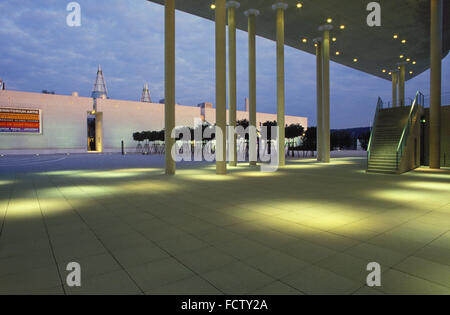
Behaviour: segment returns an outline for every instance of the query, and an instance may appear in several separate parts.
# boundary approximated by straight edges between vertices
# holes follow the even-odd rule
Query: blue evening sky
[[[68,27],[66,21],[68,0],[2,0],[0,4],[1,25],[0,36],[0,77],[5,80],[7,89],[35,92],[45,89],[68,95],[77,90],[81,96],[89,96],[92,89],[98,64],[102,65],[109,92],[109,97],[115,99],[139,100],[144,82],[149,83],[152,98],[154,102],[164,97],[164,11],[162,6],[143,0],[78,0],[82,10],[81,27]],[[215,103],[214,65],[214,23],[182,12],[176,12],[176,101],[181,105],[194,105],[207,101]],[[391,100],[391,82],[336,64],[331,63],[331,128],[370,126],[377,99],[380,95],[386,102]],[[286,114],[308,117],[312,126],[316,122],[315,56],[298,50],[286,47]],[[275,42],[257,37],[257,111],[276,113],[276,75]],[[238,109],[244,109],[244,98],[248,95],[247,36],[245,32],[238,31],[238,79]],[[422,74],[406,83],[406,97],[413,97],[418,89],[429,95],[429,71]],[[450,92],[450,57],[443,60],[443,92]],[[444,102],[450,103],[450,94],[445,94]]]

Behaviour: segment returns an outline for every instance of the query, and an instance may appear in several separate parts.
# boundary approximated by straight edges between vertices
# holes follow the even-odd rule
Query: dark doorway
[[[425,142],[426,144],[425,137],[425,129],[426,125],[425,123],[425,119],[422,115],[420,123],[420,165],[425,165]]]
[[[419,166],[417,164],[417,138],[415,138],[414,141],[414,165],[415,167]]]
[[[87,118],[87,123],[88,147],[88,151],[96,151],[96,116],[94,115],[89,114]]]

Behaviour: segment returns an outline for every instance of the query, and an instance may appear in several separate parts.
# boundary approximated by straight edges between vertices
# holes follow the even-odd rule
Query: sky
[[[68,96],[75,90],[82,96],[90,96],[95,79],[97,67],[101,64],[111,99],[139,100],[144,83],[148,81],[152,100],[157,102],[164,97],[164,7],[144,0],[77,0],[81,7],[81,27],[69,27],[66,22],[68,0],[1,0],[0,5],[1,24],[0,36],[0,76],[6,83],[7,89],[40,93],[44,89]],[[214,22],[176,11],[176,103],[183,105],[196,105],[202,102],[215,102]],[[378,96],[386,102],[391,101],[391,82],[331,62],[331,129],[371,126]],[[310,126],[316,125],[316,79],[315,56],[286,46],[285,54],[286,72],[286,114],[308,117]],[[276,47],[273,41],[257,37],[257,112],[276,113]],[[238,109],[244,110],[244,100],[248,93],[247,32],[237,31],[237,87]],[[429,95],[429,70],[406,83],[406,98],[413,98],[417,90]],[[450,103],[450,56],[443,60],[443,83],[444,102]]]

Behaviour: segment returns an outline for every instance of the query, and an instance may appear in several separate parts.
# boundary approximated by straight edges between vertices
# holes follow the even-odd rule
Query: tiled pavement
[[[31,165],[28,159],[0,159],[0,294],[295,294],[450,294],[450,171],[433,172],[423,169],[400,176],[365,174],[364,169],[366,161],[360,158],[333,159],[329,166],[309,160],[291,160],[286,167],[275,173],[263,173],[243,165],[230,171],[228,176],[215,176],[213,164],[182,164],[174,178],[162,174],[160,157],[149,161],[140,156],[71,156],[66,159],[36,158]],[[67,262],[78,262],[82,269],[82,288],[69,288],[66,284]],[[365,287],[368,262],[378,262],[382,267],[381,287],[374,289]]]

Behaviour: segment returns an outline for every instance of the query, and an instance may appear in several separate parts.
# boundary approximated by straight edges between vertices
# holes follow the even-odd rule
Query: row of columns
[[[216,132],[216,174],[226,174],[227,169],[226,160],[226,44],[226,18],[228,10],[228,23],[229,35],[228,39],[229,51],[228,73],[229,81],[229,126],[236,127],[236,42],[236,11],[240,6],[238,1],[215,0],[215,15],[216,105],[216,125],[223,133],[222,138],[220,133]],[[166,148],[172,148],[175,142],[171,132],[175,127],[175,0],[165,0],[165,137]],[[272,8],[276,11],[277,45],[277,120],[279,128],[278,141],[278,155],[279,166],[283,166],[285,162],[285,136],[284,132],[285,116],[285,85],[284,62],[284,12],[287,8],[287,4],[280,2],[275,4]],[[256,23],[255,18],[259,15],[259,11],[251,8],[243,13],[248,17],[249,99],[249,123],[250,127],[249,140],[249,155],[250,165],[256,165],[257,157],[256,108]],[[229,139],[230,146],[229,155],[230,166],[237,166],[236,134],[233,128],[230,128]],[[166,174],[171,175],[175,174],[176,166],[170,149],[165,151]]]
[[[215,18],[216,22],[216,125],[225,133],[226,128],[226,12],[228,6],[229,38],[229,121],[231,126],[235,127],[236,123],[236,11],[240,4],[235,1],[216,0]],[[442,33],[442,0],[430,0],[431,6],[430,66],[431,70],[430,95],[430,168],[440,168],[440,124]],[[317,142],[318,160],[322,162],[330,162],[330,35],[331,25],[324,25],[318,28],[324,33],[322,39],[316,39],[317,48],[316,52],[317,68]],[[175,142],[171,132],[175,127],[175,0],[165,0],[165,131],[165,138],[166,148],[172,148]],[[279,129],[279,146],[278,150],[280,167],[285,164],[284,141],[284,108],[285,104],[284,51],[284,14],[287,4],[280,2],[272,7],[276,10],[277,44],[277,117]],[[251,132],[249,136],[249,156],[251,165],[255,165],[257,158],[256,115],[256,64],[255,17],[259,14],[259,10],[251,9],[244,12],[248,18],[249,58],[249,120]],[[393,71],[393,102],[397,105],[397,81],[399,92],[399,103],[402,107],[405,102],[405,65],[401,64],[399,73]],[[225,135],[218,137],[216,132],[216,174],[226,174],[226,144]],[[175,174],[175,162],[172,157],[172,151],[167,149],[165,154],[166,174]],[[236,150],[236,136],[233,131],[230,136],[231,149],[229,158],[231,166],[235,166],[237,161]]]
[[[398,65],[398,69],[394,69],[389,72],[391,72],[392,82],[392,107],[403,106],[405,106],[405,84],[406,68],[406,64],[402,63]]]
[[[442,0],[430,0],[430,90],[430,113],[429,124],[430,128],[429,135],[429,166],[433,169],[440,169],[440,122],[441,98],[442,58],[442,39],[443,17],[443,4]],[[405,105],[405,83],[406,67],[405,63],[400,63],[398,69],[392,70],[392,95],[393,107]]]
[[[316,47],[316,58],[317,102],[317,160],[321,162],[328,163],[330,162],[330,32],[333,27],[329,24],[318,27],[323,34],[322,38],[313,39]]]
[[[257,157],[257,145],[256,122],[256,31],[255,18],[259,15],[259,11],[255,9],[251,9],[244,12],[244,13],[248,18],[248,59],[249,81],[249,124],[250,128],[249,133],[249,162],[252,166],[256,165]]]
[[[443,4],[442,0],[431,0],[430,47],[430,122],[429,145],[429,160],[430,168],[436,169],[440,169],[440,121],[441,99],[442,54],[442,39],[443,17]]]

